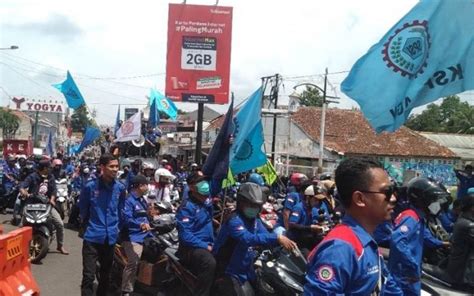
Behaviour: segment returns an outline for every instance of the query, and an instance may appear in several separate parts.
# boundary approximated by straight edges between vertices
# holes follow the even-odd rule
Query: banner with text
[[[169,4],[169,10],[166,79],[166,96],[175,101],[223,104],[228,103],[229,91],[232,24],[232,7],[174,4]]]

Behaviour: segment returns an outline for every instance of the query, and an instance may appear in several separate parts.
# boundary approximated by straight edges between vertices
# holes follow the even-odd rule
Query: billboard
[[[124,121],[128,120],[128,119],[136,113],[140,111],[139,110],[138,108],[125,108],[124,113],[125,120]]]
[[[194,5],[180,4],[170,4],[169,9],[166,78],[166,87],[165,92],[166,96],[175,101],[223,104],[228,104],[230,72],[232,24],[232,7]]]

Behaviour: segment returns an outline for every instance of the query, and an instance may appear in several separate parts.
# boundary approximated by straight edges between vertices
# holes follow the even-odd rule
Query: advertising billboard
[[[205,103],[224,104],[228,103],[229,95],[230,66],[231,58],[232,12],[232,7],[174,4],[169,4],[167,60],[166,71],[166,87],[165,92],[166,96],[175,101]]]

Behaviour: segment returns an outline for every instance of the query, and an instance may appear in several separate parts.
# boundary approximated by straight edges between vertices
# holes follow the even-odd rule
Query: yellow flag
[[[267,162],[265,165],[258,168],[257,167],[257,171],[263,175],[267,184],[271,185],[276,181],[278,177],[276,171],[271,162],[267,160]]]
[[[232,173],[230,169],[231,168],[229,168],[227,177],[222,181],[222,188],[227,188],[236,184],[236,182]]]

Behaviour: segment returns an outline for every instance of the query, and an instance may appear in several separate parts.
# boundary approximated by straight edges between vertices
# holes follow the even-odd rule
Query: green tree
[[[301,93],[300,97],[300,105],[303,106],[311,106],[322,107],[323,101],[323,97],[321,93],[317,88],[307,85],[305,90]]]
[[[14,136],[20,125],[20,119],[14,114],[9,110],[4,108],[0,107],[0,128],[1,128],[3,132],[3,136],[7,138],[10,137]]]
[[[80,107],[76,109],[75,109],[71,117],[71,125],[73,132],[82,132],[84,131],[86,127],[93,125],[94,121],[89,117],[89,113],[86,106],[84,105]]]
[[[453,95],[455,96],[449,96],[444,99],[440,105],[437,105],[433,103],[428,105],[426,109],[422,113],[415,115],[411,115],[407,121],[406,126],[414,130],[420,131],[453,133],[474,134],[474,106],[469,105],[467,102],[461,102],[460,97]]]

